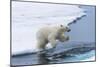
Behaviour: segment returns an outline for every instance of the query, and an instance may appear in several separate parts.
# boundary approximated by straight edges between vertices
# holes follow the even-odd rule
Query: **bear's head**
[[[72,30],[68,27],[70,26],[60,25],[60,32],[70,32]]]
[[[59,31],[58,38],[59,41],[64,42],[69,40],[69,36],[65,35],[65,32],[70,32],[71,30],[68,26],[60,25]]]

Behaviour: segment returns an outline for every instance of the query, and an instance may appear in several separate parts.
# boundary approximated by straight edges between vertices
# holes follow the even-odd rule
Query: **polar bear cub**
[[[50,43],[53,48],[56,47],[57,43],[57,39],[58,40],[62,42],[68,41],[69,40],[69,36],[67,36],[63,33],[67,32],[71,31],[70,30],[68,26],[60,25],[56,26],[49,26],[43,27],[38,30],[36,34],[37,44],[37,48],[41,50],[44,50],[47,44]]]

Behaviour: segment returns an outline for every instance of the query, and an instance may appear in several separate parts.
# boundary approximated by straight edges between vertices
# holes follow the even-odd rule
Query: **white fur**
[[[40,27],[40,31],[39,29],[36,35],[37,39],[37,48],[40,50],[46,49],[45,48],[48,43],[50,43],[52,47],[56,47],[57,43],[58,43],[57,40],[64,42],[65,41],[69,40],[69,36],[65,36],[65,34],[63,34],[69,30],[69,27],[62,25],[57,26],[59,25],[55,26],[48,26],[41,28]]]

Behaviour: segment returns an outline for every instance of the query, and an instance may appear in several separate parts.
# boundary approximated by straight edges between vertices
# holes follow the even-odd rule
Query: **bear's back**
[[[47,26],[40,28],[37,33],[38,36],[43,36],[41,37],[46,38],[50,35],[48,34],[55,33],[56,33],[58,29],[57,27],[53,26]]]

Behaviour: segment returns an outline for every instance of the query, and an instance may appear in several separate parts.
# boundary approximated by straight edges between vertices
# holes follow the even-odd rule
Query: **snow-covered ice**
[[[37,30],[41,27],[45,26],[46,25],[51,25],[62,24],[66,25],[74,20],[78,17],[80,17],[84,15],[85,15],[84,10],[77,5],[65,5],[55,4],[39,3],[24,2],[20,2],[12,1],[12,54],[17,54],[25,52],[32,52],[36,50],[35,45],[36,47],[36,41],[35,36],[36,36],[35,34]]]

